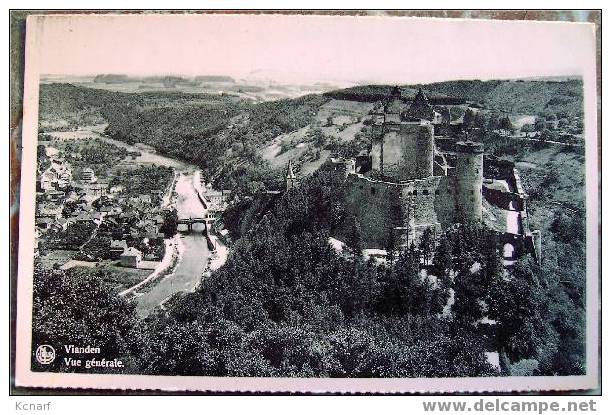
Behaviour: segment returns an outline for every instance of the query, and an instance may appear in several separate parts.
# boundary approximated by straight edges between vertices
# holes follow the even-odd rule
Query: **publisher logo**
[[[55,360],[55,351],[53,347],[49,345],[40,345],[36,350],[36,359],[40,364],[47,365],[51,363]]]

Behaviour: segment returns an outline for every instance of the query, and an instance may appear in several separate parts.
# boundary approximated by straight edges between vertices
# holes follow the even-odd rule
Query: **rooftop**
[[[484,148],[482,143],[476,142],[470,140],[466,140],[464,141],[460,141],[456,143],[456,151],[459,152],[484,153]]]
[[[133,247],[129,247],[122,255],[123,256],[141,256],[142,254],[139,250]]]

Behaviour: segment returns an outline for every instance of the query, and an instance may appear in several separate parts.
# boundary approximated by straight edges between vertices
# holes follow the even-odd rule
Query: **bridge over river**
[[[160,280],[148,291],[137,297],[137,312],[139,316],[144,317],[150,313],[153,309],[175,293],[192,290],[199,282],[208,262],[210,254],[207,238],[206,211],[193,185],[193,171],[183,171],[178,176],[175,187],[176,195],[175,203],[179,219],[180,245],[180,260],[173,273]],[[186,232],[180,230],[186,226]]]
[[[136,298],[137,304],[137,312],[140,317],[145,317],[156,307],[173,294],[183,291],[190,291],[198,284],[207,264],[210,253],[206,236],[203,232],[207,225],[196,221],[191,223],[190,229],[197,232],[180,235],[180,260],[173,273],[155,282],[153,286],[145,292],[138,293]],[[195,179],[194,175],[199,167],[149,151],[145,148],[135,146],[110,138],[104,134],[105,124],[82,127],[77,131],[51,132],[49,134],[58,140],[77,140],[95,138],[140,154],[134,161],[140,165],[153,164],[174,168],[178,174],[175,186],[176,197],[174,202],[180,219],[190,218],[197,219],[206,218],[207,211],[205,201],[201,200],[193,185]]]
[[[194,229],[194,225],[198,224],[202,224],[204,229],[203,230],[204,234],[208,234],[208,229],[207,225],[210,220],[204,217],[197,217],[193,218],[189,217],[187,218],[179,218],[177,222],[178,226],[178,232],[190,234]],[[186,230],[180,225],[186,225]]]

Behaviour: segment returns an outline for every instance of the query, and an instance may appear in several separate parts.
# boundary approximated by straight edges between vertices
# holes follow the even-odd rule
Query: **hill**
[[[427,84],[403,85],[403,97],[409,99],[414,96],[418,88],[422,88],[428,96],[433,105],[456,105],[466,102],[477,103],[485,107],[506,112],[524,114],[564,113],[568,115],[583,115],[583,84],[581,79],[566,79],[564,80],[494,80],[490,81],[470,80],[449,81]],[[392,85],[363,85],[325,93],[331,98],[365,102],[373,102],[381,100],[388,96],[392,88]]]
[[[452,81],[436,83],[425,85],[416,85],[415,87],[421,86],[428,91],[479,103],[486,107],[501,110],[507,112],[524,114],[557,113],[563,112],[569,115],[578,115],[583,114],[583,82],[579,79],[571,79],[562,81],[538,80],[496,81]]]
[[[96,83],[115,83],[128,82],[129,80],[128,76],[127,75],[119,74],[99,74],[94,77],[93,82]]]
[[[372,103],[386,99],[391,93],[393,85],[362,85],[328,92],[323,95],[336,99],[342,100]],[[465,103],[467,98],[460,96],[451,96],[444,93],[430,90],[424,87],[430,102],[434,105],[457,105]],[[409,100],[415,96],[418,90],[418,86],[404,85],[402,87],[403,91],[402,95],[404,99]]]
[[[197,76],[196,75],[195,80],[199,82],[220,82],[235,83],[235,81],[232,77],[228,76],[216,75],[200,75],[202,76]]]

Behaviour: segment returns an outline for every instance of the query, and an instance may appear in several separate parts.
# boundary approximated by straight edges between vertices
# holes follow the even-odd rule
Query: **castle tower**
[[[483,172],[483,145],[469,140],[456,143],[456,192],[455,196],[456,204],[456,211],[458,219],[464,221],[481,221],[482,217],[482,194]]]
[[[377,125],[372,125],[372,169],[378,171],[385,180],[398,181],[427,178],[433,176],[434,140],[433,127],[427,118],[433,111],[421,90],[410,107],[414,109],[414,115],[410,110],[404,111],[399,97],[401,93],[399,88],[395,87],[385,108],[383,125],[378,127]]]
[[[413,122],[401,122],[399,135],[402,142],[403,161],[401,177],[402,180],[421,179],[433,176],[434,152],[434,130],[433,125],[429,123]]]
[[[297,180],[296,176],[293,171],[293,169],[292,160],[289,160],[287,167],[285,178],[285,184],[286,190],[289,190],[296,187],[297,185]]]
[[[434,147],[433,126],[429,123],[417,121],[418,122],[404,122],[390,127],[386,125],[384,135],[380,138],[373,141],[371,154],[372,158],[372,169],[380,172],[385,180],[396,181],[402,181],[427,178],[433,176]]]
[[[392,124],[398,124],[400,121],[401,113],[404,105],[401,97],[402,93],[400,88],[396,85],[392,90],[390,98],[387,101],[384,107],[384,122]]]

